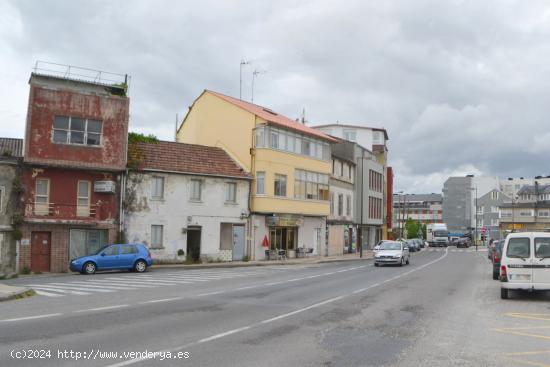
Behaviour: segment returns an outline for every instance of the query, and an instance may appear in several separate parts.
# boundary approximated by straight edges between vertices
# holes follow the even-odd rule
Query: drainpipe
[[[363,212],[364,200],[363,196],[364,184],[364,150],[362,150],[361,159],[361,197],[360,226],[360,258],[364,257],[363,256]]]
[[[121,190],[120,194],[119,211],[119,235],[123,232],[124,224],[125,223],[124,218],[125,214],[123,206],[124,198],[125,200],[126,182],[126,177],[128,174],[128,169],[127,169],[121,173]]]

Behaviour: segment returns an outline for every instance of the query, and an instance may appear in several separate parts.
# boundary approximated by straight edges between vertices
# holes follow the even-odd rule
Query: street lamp
[[[399,234],[400,238],[404,238],[403,237],[404,217],[405,215],[404,211],[405,197],[404,191],[401,190],[396,192],[398,195],[398,202],[400,211],[398,212]],[[403,195],[403,206],[401,203],[401,198]],[[403,218],[403,220],[400,219]]]
[[[477,231],[477,215],[478,215],[477,211],[478,207],[477,203],[478,195],[477,186],[475,186],[469,190],[473,191],[475,190],[475,209],[474,214],[475,212],[475,216],[474,225],[475,223],[474,232],[474,241],[476,248],[476,253],[478,250]]]

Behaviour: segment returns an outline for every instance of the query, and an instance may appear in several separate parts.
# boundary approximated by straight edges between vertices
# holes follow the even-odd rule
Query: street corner
[[[510,352],[504,352],[499,355],[506,361],[521,365],[546,367],[550,367],[550,313],[536,313],[514,312],[503,313],[506,323],[514,322],[514,327],[504,327],[492,329],[496,332],[510,337],[515,348],[520,349],[529,349]],[[515,326],[521,324],[524,326]]]
[[[24,298],[30,297],[36,294],[33,289],[25,287],[21,287],[9,286],[4,284],[0,284],[0,302],[5,301]]]

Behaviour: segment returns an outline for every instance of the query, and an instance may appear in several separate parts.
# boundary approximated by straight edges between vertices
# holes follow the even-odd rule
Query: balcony
[[[43,203],[34,202],[30,203],[27,203],[25,210],[25,216],[28,218],[42,219],[59,220],[82,220],[86,221],[95,220],[99,220],[100,205],[92,204],[94,205],[85,206],[73,204],[49,203]]]

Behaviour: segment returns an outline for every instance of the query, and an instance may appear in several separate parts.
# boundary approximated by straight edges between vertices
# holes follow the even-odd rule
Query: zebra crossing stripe
[[[39,295],[51,297],[62,297],[63,295],[47,292],[39,290],[35,290],[35,293]]]
[[[49,292],[57,292],[66,294],[81,295],[89,295],[92,293],[86,292],[72,290],[62,289],[47,287],[40,285],[28,285],[30,286],[34,289]]]
[[[138,280],[126,280],[123,278],[112,277],[110,278],[104,278],[108,280],[112,280],[115,282],[119,281],[122,282],[138,284],[144,284],[144,282],[149,282],[145,284],[148,285],[172,285],[177,284],[176,282],[160,281],[142,279]]]
[[[136,289],[137,288],[132,288],[129,286],[107,285],[109,284],[93,284],[85,282],[70,282],[66,284],[73,284],[81,286],[83,286],[91,288],[112,289],[117,290],[126,290],[131,289],[129,290]]]
[[[62,283],[49,283],[45,284],[39,285],[39,287],[46,287],[54,289],[63,289],[79,291],[88,292],[90,291],[93,292],[107,293],[114,292],[114,290],[98,289],[93,289],[74,285],[74,286],[69,285]]]
[[[92,284],[105,285],[113,285],[123,287],[128,286],[126,287],[147,288],[153,288],[156,286],[149,284],[144,284],[140,282],[128,282],[118,281],[106,280],[98,279],[96,280],[91,280]]]

